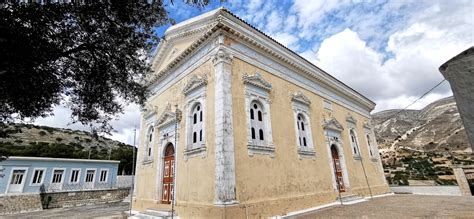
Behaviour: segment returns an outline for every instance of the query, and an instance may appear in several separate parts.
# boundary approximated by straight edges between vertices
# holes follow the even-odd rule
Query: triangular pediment
[[[180,111],[174,112],[171,110],[171,106],[169,103],[162,113],[159,117],[156,123],[156,125],[159,129],[160,128],[176,121],[180,121],[181,114],[178,112]]]
[[[200,87],[207,85],[207,75],[204,74],[203,76],[193,75],[189,81],[188,81],[183,89],[183,93],[186,95],[190,93],[192,91]]]
[[[310,105],[311,103],[310,99],[301,92],[299,91],[291,95],[292,102],[293,101],[299,102],[306,105]]]
[[[350,123],[356,124],[357,122],[357,120],[350,114],[348,114],[346,118],[346,121]]]
[[[251,85],[265,90],[268,91],[269,91],[272,89],[272,85],[268,82],[258,73],[257,73],[254,75],[248,75],[246,72],[242,79],[245,85],[246,84]]]
[[[372,129],[372,127],[371,123],[367,121],[368,122],[364,122],[363,127],[367,129]]]
[[[330,119],[326,119],[323,123],[323,128],[326,129],[342,132],[344,129],[342,125],[334,118],[328,118]]]

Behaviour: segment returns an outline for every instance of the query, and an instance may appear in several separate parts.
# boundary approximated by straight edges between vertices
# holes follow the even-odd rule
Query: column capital
[[[212,61],[214,65],[220,64],[222,62],[229,64],[232,62],[233,57],[230,53],[226,51],[222,48],[219,48],[215,54],[213,56]]]

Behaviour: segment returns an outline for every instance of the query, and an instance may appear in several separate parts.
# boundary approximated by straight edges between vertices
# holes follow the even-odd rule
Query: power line
[[[404,111],[411,106],[424,97],[435,89],[443,83],[447,79],[444,79],[438,83],[433,87],[426,92],[414,101],[408,105],[404,108],[395,113],[388,118],[383,122],[381,123],[383,123],[393,118],[399,114]]]

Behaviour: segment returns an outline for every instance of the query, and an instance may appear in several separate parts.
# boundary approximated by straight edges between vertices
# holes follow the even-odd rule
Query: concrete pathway
[[[307,213],[293,217],[298,219],[327,218],[386,218],[474,218],[474,196],[433,196],[411,195],[394,195],[377,198],[357,204],[341,206],[334,206]]]
[[[57,208],[34,212],[4,216],[4,218],[25,218],[31,219],[36,218],[51,218],[80,219],[90,218],[99,219],[105,218],[112,219],[118,219],[123,218],[122,213],[123,212],[129,209],[129,203],[118,202],[116,203],[111,203],[92,205],[64,208]]]

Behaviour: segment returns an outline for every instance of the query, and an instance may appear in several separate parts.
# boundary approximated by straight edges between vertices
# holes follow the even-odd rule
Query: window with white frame
[[[193,75],[187,82],[183,90],[186,100],[186,107],[185,105],[186,112],[185,131],[186,129],[185,148],[184,152],[186,161],[188,158],[201,155],[203,158],[206,154],[206,149],[205,145],[206,139],[206,95],[207,77],[206,73],[201,75]]]
[[[107,182],[107,180],[108,170],[101,170],[100,175],[99,182],[103,183],[106,182]]]
[[[360,153],[358,144],[356,135],[354,130],[352,129],[349,131],[350,135],[350,140],[354,157],[360,157]]]
[[[260,154],[269,155],[273,158],[275,149],[273,144],[272,135],[272,130],[270,118],[271,118],[270,111],[270,92],[273,86],[263,78],[259,73],[255,73],[255,75],[251,75],[245,74],[242,78],[245,85],[245,107],[247,118],[248,153],[251,156],[256,153]]]
[[[261,104],[257,101],[253,101],[251,104],[250,109],[250,118],[251,134],[251,138],[254,144],[257,145],[265,145],[266,143],[265,138],[266,140],[265,133],[265,125],[263,115],[263,109]]]
[[[300,156],[300,158],[306,157],[310,157],[314,158],[315,153],[313,145],[312,136],[312,131],[310,123],[310,117],[309,115],[311,102],[309,98],[299,91],[292,94],[291,97],[292,103],[292,107],[294,112],[296,136],[296,144],[298,148],[298,153]]]
[[[88,170],[87,169],[86,174],[85,182],[93,182],[94,180],[95,170]]]
[[[152,153],[154,134],[154,127],[152,126],[151,125],[148,129],[146,137],[145,158],[145,160],[151,160],[152,158]]]
[[[200,103],[198,103],[192,108],[191,115],[191,130],[190,134],[193,136],[190,136],[192,144],[192,148],[195,148],[200,147],[204,139],[203,138],[203,111],[202,107]]]
[[[54,170],[53,173],[52,183],[62,183],[63,176],[64,174],[64,170]]]
[[[70,183],[77,183],[79,182],[80,170],[78,169],[73,169],[71,170]]]
[[[11,185],[18,185],[22,184],[26,170],[13,170],[10,182]]]
[[[32,185],[36,184],[40,184],[43,183],[44,175],[45,170],[43,169],[35,169],[33,175],[32,181],[31,183]]]
[[[372,157],[374,156],[374,152],[372,150],[371,140],[369,135],[368,134],[366,135],[367,143],[368,147],[370,156]]]
[[[298,132],[299,146],[302,147],[306,147],[308,146],[307,131],[308,133],[307,126],[305,129],[306,120],[305,116],[302,114],[298,114],[297,117],[297,126]]]

